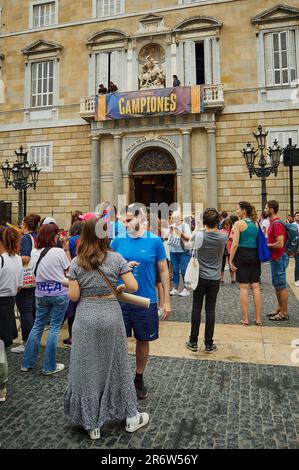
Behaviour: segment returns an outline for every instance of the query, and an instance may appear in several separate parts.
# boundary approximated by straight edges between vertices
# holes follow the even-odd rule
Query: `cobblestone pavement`
[[[290,367],[270,366],[154,357],[150,357],[145,379],[149,389],[149,398],[140,404],[140,409],[150,413],[150,424],[133,434],[129,434],[124,431],[124,423],[115,422],[104,425],[101,431],[103,437],[98,441],[91,441],[86,432],[77,427],[73,427],[63,411],[63,395],[67,385],[68,367],[65,371],[50,377],[41,376],[40,363],[34,371],[27,373],[20,373],[21,356],[8,353],[10,375],[8,400],[0,405],[0,440],[2,449],[23,448],[76,448],[85,449],[94,448],[103,449],[126,448],[132,449],[245,448],[299,448],[299,414],[298,410],[299,388],[299,378],[298,369]],[[59,350],[58,361],[69,365],[69,350]],[[134,368],[134,357],[130,356],[132,372]]]
[[[271,282],[270,264],[265,264],[262,268],[262,279],[263,313],[262,317],[264,326],[295,327],[299,327],[299,303],[292,291],[289,288],[289,315],[290,319],[287,321],[279,321],[277,322],[268,320],[267,313],[276,309],[276,297]],[[226,270],[225,275],[225,284],[221,287],[218,295],[216,311],[216,323],[233,324],[239,324],[242,317],[239,299],[239,289],[238,284],[231,286],[229,278],[229,274]],[[172,297],[172,303],[173,311],[168,321],[191,322],[192,299],[192,295],[189,297],[180,297],[178,296]],[[254,314],[252,294],[250,292],[249,313],[249,317],[252,322],[254,321]],[[203,321],[205,318],[205,313],[203,308]]]

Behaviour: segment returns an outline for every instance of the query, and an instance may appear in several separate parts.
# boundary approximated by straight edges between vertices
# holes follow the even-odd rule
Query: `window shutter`
[[[264,38],[265,52],[265,85],[268,86],[273,86],[274,82],[273,81],[273,48],[272,33],[267,33],[269,34],[265,34]]]
[[[107,88],[108,88],[108,66],[109,54],[107,53],[99,53],[101,54],[97,54],[96,73],[96,93],[99,85],[102,84]]]
[[[204,57],[205,77],[205,84],[209,85],[213,84],[212,60],[212,39],[205,39],[204,44]]]
[[[110,80],[118,87],[119,91],[122,89],[121,76],[121,74],[125,74],[123,67],[122,55],[121,51],[114,51],[111,53],[110,60]]]
[[[185,86],[196,85],[196,66],[195,47],[195,43],[192,41],[185,41],[184,44],[184,70]]]
[[[296,66],[297,68],[296,59],[296,54],[295,35],[295,31],[289,31],[288,34],[288,62],[290,74],[290,83],[291,83],[297,79],[297,75]]]
[[[172,61],[171,54],[171,45],[168,45],[166,51],[166,86],[168,87],[172,87],[173,83],[172,79],[172,68],[171,59]],[[174,73],[178,75],[176,72],[173,72]]]

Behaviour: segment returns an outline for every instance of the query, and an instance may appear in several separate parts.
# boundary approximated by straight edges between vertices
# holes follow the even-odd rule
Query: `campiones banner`
[[[200,86],[188,86],[186,87],[181,87],[152,89],[129,92],[114,93],[96,96],[96,120],[101,121],[119,119],[128,119],[134,117],[140,117],[154,115],[174,115],[190,113],[200,113],[204,111],[204,96],[203,94],[204,88]]]

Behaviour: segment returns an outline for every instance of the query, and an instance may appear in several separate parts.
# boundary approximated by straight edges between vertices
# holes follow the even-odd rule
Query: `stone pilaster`
[[[216,127],[208,127],[206,129],[208,136],[207,161],[207,170],[208,174],[207,176],[208,202],[208,206],[217,208],[218,201],[217,184],[217,174],[216,151]]]
[[[91,186],[90,209],[91,211],[95,211],[96,207],[101,201],[101,189],[100,172],[101,166],[100,143],[100,137],[92,135],[91,139],[92,141],[91,164]]]
[[[113,202],[117,207],[118,199],[118,195],[121,195],[123,192],[122,169],[122,140],[123,138],[121,133],[113,134],[114,140],[114,145],[113,168]]]

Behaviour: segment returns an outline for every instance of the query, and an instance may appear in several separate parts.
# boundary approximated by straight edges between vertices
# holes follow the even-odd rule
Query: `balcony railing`
[[[220,110],[224,108],[224,96],[223,85],[219,84],[220,85],[204,85],[204,104],[205,110]],[[80,101],[80,116],[88,121],[94,120],[95,116],[95,96],[90,96],[86,97],[82,97]]]

